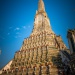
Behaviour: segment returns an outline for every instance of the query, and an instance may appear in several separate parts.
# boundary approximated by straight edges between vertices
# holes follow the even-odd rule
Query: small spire
[[[43,0],[39,0],[38,9],[38,11],[45,11],[45,9]]]

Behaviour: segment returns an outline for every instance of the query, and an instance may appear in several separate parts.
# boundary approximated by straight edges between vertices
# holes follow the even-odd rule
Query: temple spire
[[[45,11],[45,9],[43,0],[39,0],[38,9],[38,11]]]

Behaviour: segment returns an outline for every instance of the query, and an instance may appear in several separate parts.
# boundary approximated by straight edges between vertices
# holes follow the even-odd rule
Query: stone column
[[[42,58],[41,60],[42,56],[42,52],[41,47],[38,47],[38,55],[37,62],[41,62]]]
[[[46,46],[42,46],[42,61],[45,62],[46,60],[46,59],[47,55],[46,57],[47,53]]]

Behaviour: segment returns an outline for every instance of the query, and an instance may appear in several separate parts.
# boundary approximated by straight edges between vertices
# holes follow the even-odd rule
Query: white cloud
[[[19,30],[21,29],[17,27],[15,30]]]
[[[24,30],[26,27],[27,26],[23,26]]]

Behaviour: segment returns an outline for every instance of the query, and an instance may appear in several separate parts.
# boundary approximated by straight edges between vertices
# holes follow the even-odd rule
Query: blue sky
[[[0,0],[0,50],[2,51],[0,55],[0,68],[1,68],[7,64],[11,59],[13,59],[15,52],[21,48],[24,38],[30,37],[29,36],[31,33],[33,28],[34,22],[34,18],[36,11],[38,8],[38,0]],[[67,30],[70,29],[74,29],[75,27],[75,0],[43,0],[45,4],[45,8],[47,13],[50,20],[51,25],[52,29],[57,35],[61,35],[62,38],[64,42],[67,46],[68,47],[67,34]]]

